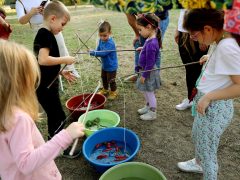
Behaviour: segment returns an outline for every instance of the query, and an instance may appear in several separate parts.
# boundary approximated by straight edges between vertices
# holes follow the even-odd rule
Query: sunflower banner
[[[224,10],[233,8],[232,7],[232,1],[234,0],[90,0],[90,3],[96,5],[103,5],[106,9],[119,11],[132,14],[135,13],[158,12],[160,12],[174,8],[175,9],[183,8],[187,9],[202,8],[225,9]]]

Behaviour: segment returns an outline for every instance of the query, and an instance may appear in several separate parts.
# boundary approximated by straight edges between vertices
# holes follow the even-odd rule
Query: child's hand
[[[70,65],[74,63],[75,63],[76,59],[75,61],[75,57],[71,56],[67,56],[63,57],[65,58],[65,64]]]
[[[209,105],[211,101],[205,94],[203,97],[201,97],[197,105],[197,110],[200,114],[205,115],[206,109]]]
[[[135,50],[137,51],[141,51],[143,48],[144,47],[139,47]]]
[[[73,82],[77,79],[76,78],[71,72],[72,71],[63,70],[61,74],[64,75],[62,76],[68,80],[66,81]]]
[[[141,75],[140,80],[141,84],[144,84],[145,80],[146,79],[142,76]]]
[[[90,56],[95,56],[95,54],[96,54],[94,50],[90,50],[89,52]]]
[[[76,122],[74,122],[70,124],[66,129],[66,130],[73,139],[77,139],[76,138],[84,136],[84,125],[82,123]]]
[[[201,60],[199,60],[201,65],[205,63],[209,58],[209,55],[204,55],[199,59]]]
[[[136,66],[135,68],[135,72],[139,72],[142,68],[141,66]]]

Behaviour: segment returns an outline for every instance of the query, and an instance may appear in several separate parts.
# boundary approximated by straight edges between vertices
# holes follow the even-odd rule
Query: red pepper
[[[112,145],[116,145],[116,143],[113,139],[111,142]]]
[[[106,149],[102,151],[104,152],[111,151],[113,149],[111,148],[106,148]]]
[[[126,155],[115,155],[115,160],[113,161],[122,161],[128,158],[127,157]]]
[[[97,156],[97,159],[103,159],[108,157],[108,156],[104,154],[100,154],[102,155]]]
[[[95,147],[97,149],[101,146],[103,145],[100,143],[98,144],[96,144]]]
[[[109,142],[107,142],[106,147],[106,148],[110,149],[108,148],[111,148],[111,143]]]

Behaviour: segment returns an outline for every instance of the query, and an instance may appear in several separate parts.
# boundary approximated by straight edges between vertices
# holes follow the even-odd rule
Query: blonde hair
[[[47,5],[44,9],[43,16],[45,21],[50,15],[54,15],[58,18],[61,18],[65,16],[69,22],[70,20],[70,14],[67,8],[62,2],[53,0],[54,1],[52,1],[48,4]]]
[[[0,132],[4,132],[8,130],[9,120],[13,115],[13,108],[17,107],[21,109],[30,115],[35,122],[38,118],[38,107],[39,109],[38,101],[36,95],[36,88],[39,84],[40,76],[40,71],[35,56],[27,49],[23,46],[16,43],[3,40],[0,40],[0,94]]]

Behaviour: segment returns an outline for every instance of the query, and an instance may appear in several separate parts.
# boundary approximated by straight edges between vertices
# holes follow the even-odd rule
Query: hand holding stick
[[[97,92],[101,85],[101,83],[99,80],[98,85],[95,90],[93,94],[88,103],[88,105],[83,119],[83,123],[84,123],[88,112],[90,108],[91,103],[93,98]],[[70,155],[72,156],[75,150],[78,143],[78,138],[76,139],[75,140],[71,150],[69,154]]]

